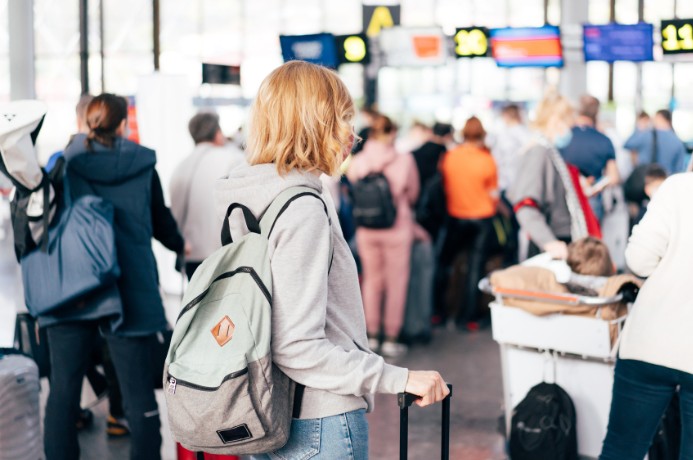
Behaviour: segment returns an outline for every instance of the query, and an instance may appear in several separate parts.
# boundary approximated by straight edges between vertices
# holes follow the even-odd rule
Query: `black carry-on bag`
[[[407,393],[398,393],[398,404],[400,408],[400,460],[407,460],[408,456],[408,409],[419,397],[415,395]],[[442,402],[441,451],[441,460],[449,460],[450,456],[450,403],[453,392],[453,388],[451,384],[447,384],[450,391],[448,396]]]

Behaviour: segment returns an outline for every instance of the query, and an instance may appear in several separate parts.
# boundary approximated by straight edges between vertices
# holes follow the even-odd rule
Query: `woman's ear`
[[[127,118],[126,118],[121,121],[121,122],[116,130],[116,134],[118,137],[122,137],[125,135],[127,124]]]

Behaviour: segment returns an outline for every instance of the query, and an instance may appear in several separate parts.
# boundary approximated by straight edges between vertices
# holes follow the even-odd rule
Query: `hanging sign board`
[[[693,54],[693,19],[683,19],[679,20],[663,20],[661,23],[661,35],[662,37],[661,44],[664,56],[665,55]]]
[[[332,68],[336,68],[338,63],[337,51],[335,45],[335,39],[333,35],[328,33],[320,33],[318,34],[289,36],[285,35],[280,35],[280,41],[283,58],[285,62],[292,60],[300,60]]]
[[[457,58],[464,58],[485,57],[489,55],[490,48],[489,43],[489,32],[487,28],[483,27],[467,27],[465,28],[457,28],[455,36],[453,37],[455,46],[455,54]]]
[[[380,46],[385,58],[385,65],[394,67],[427,66],[444,65],[447,57],[447,41],[441,29],[437,27],[413,28],[396,27],[383,30],[380,36]]]
[[[363,29],[368,37],[377,37],[383,29],[400,25],[401,9],[401,5],[363,5]]]
[[[203,63],[202,66],[202,83],[213,84],[221,84],[240,85],[241,81],[241,70],[240,66],[236,66],[215,64]]]
[[[335,40],[338,60],[339,64],[357,63],[362,64],[368,64],[370,60],[368,41],[366,34],[354,34],[348,35],[335,36]]]

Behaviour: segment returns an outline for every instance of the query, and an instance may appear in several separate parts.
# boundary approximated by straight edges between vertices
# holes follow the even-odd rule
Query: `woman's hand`
[[[409,371],[407,383],[405,389],[406,392],[421,397],[415,402],[418,406],[423,407],[443,400],[449,394],[449,390],[445,382],[439,373],[435,371]]]
[[[543,248],[545,252],[551,255],[553,259],[560,260],[566,260],[568,256],[568,248],[566,243],[559,240],[555,240],[545,244]]]

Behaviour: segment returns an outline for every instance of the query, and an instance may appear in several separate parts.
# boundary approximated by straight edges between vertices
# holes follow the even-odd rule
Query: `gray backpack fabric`
[[[287,443],[292,418],[295,384],[271,362],[271,333],[272,282],[268,247],[269,237],[276,221],[296,198],[311,195],[323,201],[315,190],[304,187],[293,187],[280,194],[267,209],[259,223],[246,206],[235,203],[229,206],[222,230],[222,246],[202,263],[192,278],[183,300],[183,307],[174,329],[164,369],[164,386],[169,420],[173,438],[187,449],[225,455],[242,455],[268,453],[278,449]],[[235,209],[242,209],[249,233],[235,241],[231,237],[228,218]]]

